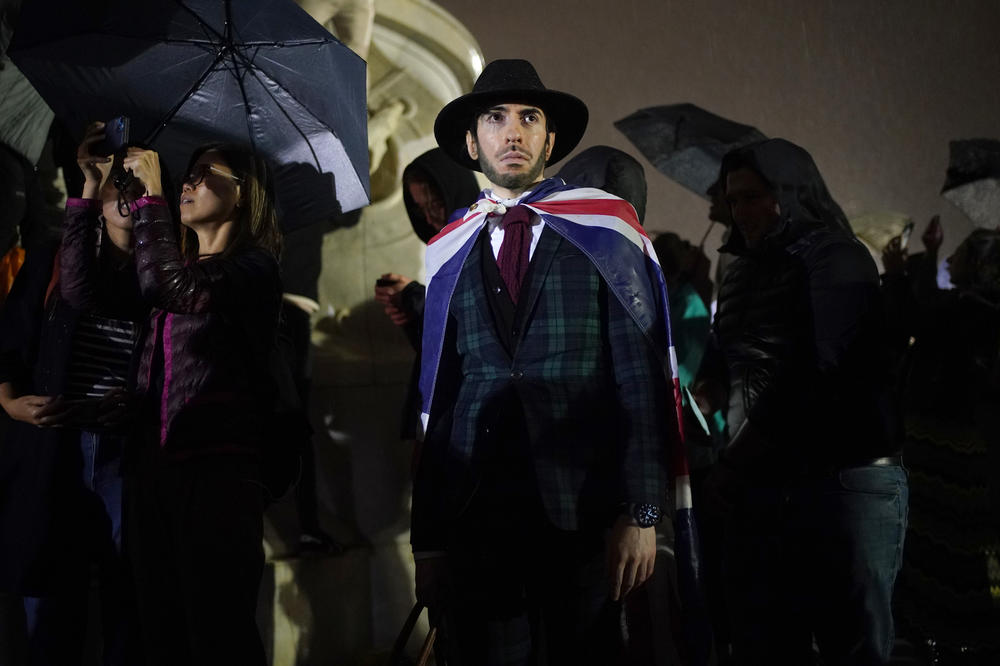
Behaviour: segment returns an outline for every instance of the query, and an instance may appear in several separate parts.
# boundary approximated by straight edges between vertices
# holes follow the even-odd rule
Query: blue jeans
[[[890,598],[901,563],[908,510],[907,472],[900,466],[867,466],[847,468],[824,475],[798,479],[779,487],[761,487],[748,489],[726,525],[725,580],[731,621],[734,658],[741,664],[814,664],[813,641],[818,648],[824,664],[887,664],[895,640]]]
[[[87,542],[79,544],[82,559],[78,584],[55,595],[24,598],[29,650],[29,664],[78,664],[82,661],[88,621],[87,614],[92,575],[94,571],[99,585],[104,664],[136,664],[135,652],[138,638],[135,625],[134,597],[126,563],[121,552],[122,516],[122,486],[120,464],[123,441],[121,437],[84,431],[79,434],[82,463],[79,501],[85,506]]]

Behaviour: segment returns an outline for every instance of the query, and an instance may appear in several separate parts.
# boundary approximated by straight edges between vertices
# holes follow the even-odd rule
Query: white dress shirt
[[[494,212],[488,214],[487,228],[494,256],[498,257],[504,236],[504,230],[500,225],[503,214]],[[529,260],[532,258],[545,223],[536,213],[532,212],[529,222],[532,236],[529,251]],[[491,191],[486,192],[487,196],[496,200],[508,209],[515,206],[530,194],[530,190],[513,199],[506,199],[495,197]]]

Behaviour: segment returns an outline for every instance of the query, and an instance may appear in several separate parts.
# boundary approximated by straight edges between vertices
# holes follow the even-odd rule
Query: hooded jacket
[[[465,209],[479,198],[480,187],[473,172],[457,164],[439,148],[434,148],[420,155],[403,170],[403,196],[406,209],[415,234],[426,244],[438,231],[428,224],[423,212],[415,203],[406,185],[407,179],[415,174],[419,174],[434,186],[442,196],[448,220],[461,217]],[[461,214],[455,215],[460,210]]]
[[[643,224],[647,198],[647,185],[642,165],[631,156],[620,150],[604,145],[597,145],[589,148],[576,155],[561,168],[556,177],[579,187],[600,189],[626,200],[634,206],[639,223]]]
[[[876,266],[864,246],[856,240],[843,213],[829,193],[810,155],[803,149],[783,139],[771,139],[736,149],[724,158],[721,173],[722,183],[730,172],[745,166],[754,170],[770,184],[780,206],[780,220],[755,249],[748,248],[736,226],[723,251],[736,255],[721,286],[714,335],[728,372],[730,393],[728,422],[732,434],[747,418],[766,441],[766,453],[756,461],[760,468],[771,472],[806,471],[856,464],[899,452],[898,435],[887,373],[883,368],[883,313]]]

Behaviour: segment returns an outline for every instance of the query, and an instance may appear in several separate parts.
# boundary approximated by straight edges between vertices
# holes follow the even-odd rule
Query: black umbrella
[[[9,54],[52,108],[79,137],[88,122],[126,115],[131,119],[131,138],[156,148],[174,175],[180,173],[195,146],[211,141],[239,143],[267,156],[275,166],[279,205],[286,230],[366,205],[369,199],[365,62],[333,37],[291,0],[87,0],[36,0],[24,3]]]
[[[707,198],[706,192],[718,177],[723,156],[732,149],[768,138],[753,127],[728,120],[689,103],[644,108],[613,124],[662,173],[703,198]]]
[[[991,139],[972,139],[970,140],[957,140],[949,142],[950,158],[945,183],[941,192],[943,196],[966,214],[979,228],[993,228],[1000,227],[1000,141]]]

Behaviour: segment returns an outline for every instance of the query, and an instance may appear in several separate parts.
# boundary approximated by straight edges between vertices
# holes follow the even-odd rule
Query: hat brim
[[[496,104],[505,103],[529,104],[540,108],[555,127],[556,137],[552,151],[546,165],[554,164],[568,155],[578,144],[586,131],[589,115],[586,105],[578,98],[570,94],[552,90],[511,90],[470,93],[453,100],[442,109],[435,120],[434,133],[439,146],[446,154],[463,167],[481,172],[480,164],[469,156],[466,143],[466,133],[474,116]]]

